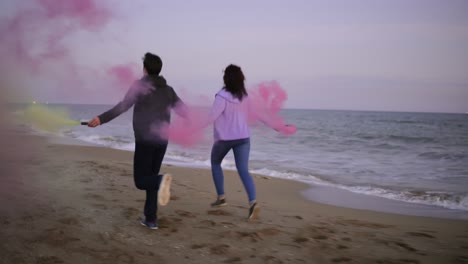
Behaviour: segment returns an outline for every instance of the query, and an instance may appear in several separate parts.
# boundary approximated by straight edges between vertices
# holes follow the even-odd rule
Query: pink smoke
[[[284,119],[279,114],[287,98],[287,93],[276,81],[260,83],[249,91],[249,124],[254,125],[262,123],[268,126],[285,135],[291,135],[297,132],[297,128],[293,125],[286,124]],[[158,133],[163,137],[174,143],[187,147],[192,147],[199,143],[203,140],[203,131],[208,123],[208,117],[206,111],[202,111],[198,108],[192,107],[185,107],[185,118],[181,119],[175,119],[171,124],[153,132]]]
[[[2,44],[6,44],[8,49],[13,51],[16,58],[28,63],[34,63],[34,66],[39,66],[51,59],[63,59],[70,53],[62,42],[65,38],[79,30],[95,31],[104,27],[112,17],[112,12],[104,7],[98,6],[94,0],[65,0],[61,1],[51,0],[37,0],[33,2],[38,6],[23,10],[21,10],[4,24],[7,26],[1,28],[0,40]],[[31,52],[31,50],[37,49],[41,47],[40,51]]]
[[[131,64],[127,65],[120,65],[114,66],[108,69],[107,72],[116,85],[118,85],[118,88],[127,89],[138,77],[137,72],[136,74],[135,66]]]
[[[40,6],[44,9],[46,17],[52,19],[62,17],[68,18],[78,22],[80,26],[88,30],[95,30],[100,28],[108,22],[112,17],[112,12],[108,9],[99,6],[95,0],[37,0]]]
[[[156,131],[157,130],[152,131],[155,133],[159,133],[161,137],[167,139],[172,142],[185,147],[192,147],[199,143],[203,141],[204,135],[204,130],[203,124],[207,123],[207,117],[206,113],[199,108],[192,106],[186,106],[180,106],[179,105],[180,109],[175,108],[175,112],[184,117],[177,117],[172,121],[170,125],[163,126],[160,130]]]
[[[283,88],[275,81],[269,82],[262,82],[249,91],[249,120],[251,124],[255,124],[259,122],[265,123],[265,124],[283,134],[288,135],[293,134],[298,130],[295,126],[286,124],[283,118],[279,114],[284,105],[284,104],[287,99],[287,94]]]
[[[72,58],[73,50],[67,43],[78,32],[86,32],[97,33],[103,30],[115,16],[114,12],[101,1],[97,0],[31,0],[28,8],[21,9],[10,18],[2,20],[0,24],[0,54],[2,58],[0,64],[1,68],[33,77],[38,76],[54,80],[56,84],[53,88],[53,92],[49,91],[49,96],[61,98],[73,98],[78,97],[89,98],[89,93],[83,86],[95,87],[95,82],[99,83],[99,89],[105,89],[104,93],[117,92],[120,97],[122,87],[128,88],[136,74],[133,65],[118,65],[107,68],[93,69],[82,61],[76,61]],[[103,81],[99,81],[99,73],[110,73],[110,80],[103,85]],[[56,68],[61,72],[53,72],[50,67]],[[102,90],[97,94],[103,94]]]

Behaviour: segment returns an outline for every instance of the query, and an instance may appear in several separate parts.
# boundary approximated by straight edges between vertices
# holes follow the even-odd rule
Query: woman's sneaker
[[[173,177],[169,174],[163,174],[158,193],[158,201],[161,206],[163,206],[167,205],[170,199],[170,189],[172,178]]]
[[[251,205],[249,209],[249,213],[248,218],[249,220],[253,219],[257,219],[259,215],[260,209],[257,205],[257,203],[255,203]]]
[[[152,222],[154,221],[147,221],[144,219],[143,219],[140,221],[141,225],[146,226],[148,228],[153,230],[158,229],[158,225],[156,221]]]
[[[227,204],[226,199],[224,198],[220,199],[218,198],[215,202],[211,203],[211,206],[214,207],[219,207],[226,206]]]

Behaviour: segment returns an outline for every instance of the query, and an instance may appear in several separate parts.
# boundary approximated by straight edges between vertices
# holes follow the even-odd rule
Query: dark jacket
[[[170,123],[171,115],[171,110],[180,104],[183,104],[172,87],[170,87],[162,76],[158,76],[146,75],[141,79],[134,82],[126,94],[123,100],[116,105],[111,109],[105,112],[99,116],[101,124],[107,123],[134,106],[133,117],[133,127],[136,142],[167,142],[167,139],[161,138],[157,129],[166,124]]]

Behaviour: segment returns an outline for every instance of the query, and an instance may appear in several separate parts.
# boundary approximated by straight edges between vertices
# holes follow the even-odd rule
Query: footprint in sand
[[[342,225],[349,225],[357,227],[362,227],[379,229],[388,228],[394,227],[395,226],[370,222],[357,220],[351,220],[337,220],[336,223]]]
[[[335,230],[332,229],[328,227],[324,226],[318,226],[320,227],[315,227],[315,229],[321,232],[328,233],[328,234],[332,234],[336,233]]]
[[[219,233],[220,237],[237,239],[244,240],[242,239],[247,239],[251,241],[252,242],[257,242],[268,238],[269,237],[274,236],[280,233],[281,231],[277,229],[273,228],[266,228],[251,232],[247,231],[236,231],[230,230],[223,232]]]
[[[105,204],[95,203],[93,204],[92,205],[92,206],[98,209],[103,210],[107,210],[108,208]]]
[[[292,240],[296,243],[304,243],[309,241],[309,239],[305,237],[299,236],[297,237],[296,237]]]
[[[278,245],[284,246],[291,247],[298,249],[299,249],[303,246],[300,245],[296,245],[287,243],[279,243]]]
[[[296,257],[295,262],[298,263],[300,262],[301,263],[306,263],[306,260],[301,259],[297,259]]]
[[[347,262],[349,262],[353,260],[350,258],[344,257],[340,257],[338,258],[334,258],[333,257],[332,262],[338,263]]]
[[[106,170],[113,169],[113,167],[106,165],[100,165],[96,167],[100,168],[98,169]]]
[[[179,216],[183,217],[188,218],[196,218],[196,215],[190,212],[182,210],[177,210],[175,211]]]
[[[216,225],[216,223],[214,221],[210,220],[204,220],[200,221],[201,226],[199,227],[203,228],[212,227]]]
[[[344,250],[342,249],[347,249],[350,247],[343,245],[337,245],[337,249]]]
[[[134,176],[130,173],[126,172],[122,172],[121,174],[120,172],[120,176],[125,177],[130,177]]]
[[[93,180],[90,178],[86,178],[79,180],[81,183],[91,183]]]
[[[239,257],[233,257],[229,258],[223,261],[225,263],[233,263],[240,262],[243,260]]]
[[[278,234],[282,232],[278,229],[274,228],[263,228],[265,229],[261,229],[258,231],[256,232],[258,233],[262,236],[273,236]]]
[[[80,239],[69,235],[68,233],[60,229],[54,228],[46,230],[33,241],[36,242],[44,242],[49,245],[58,247],[62,247],[70,243],[77,241],[81,240]]]
[[[264,263],[269,264],[281,264],[284,262],[279,259],[273,256],[268,256],[270,255],[263,257]]]
[[[312,237],[317,240],[324,240],[328,239],[328,237],[324,235],[319,235]]]
[[[78,162],[81,163],[83,165],[89,166],[93,166],[97,165],[97,162],[93,161],[80,161],[82,162]]]
[[[226,254],[229,250],[230,246],[225,244],[219,244],[221,245],[217,245],[210,247],[210,253],[216,255],[222,255]]]
[[[114,259],[113,263],[135,263],[134,257],[126,253],[116,253],[118,254],[113,254]]]
[[[229,222],[221,222],[220,224],[227,228],[237,227],[237,225],[233,223]]]
[[[328,235],[326,234],[333,234],[336,232],[332,229],[327,227],[321,226],[310,226],[306,228],[306,232],[311,235],[309,236],[317,240],[323,240],[328,239]]]
[[[108,201],[102,196],[97,194],[89,193],[87,194],[85,194],[84,197],[85,199],[99,201]]]
[[[238,231],[237,230],[236,235],[239,239],[248,239],[252,242],[257,242],[263,240],[263,239],[258,233],[254,232],[246,232]]]
[[[376,263],[379,264],[419,264],[420,262],[419,260],[411,259],[385,259],[381,260],[377,260]]]
[[[434,236],[426,233],[420,232],[407,232],[406,234],[411,236],[418,237],[432,238],[436,238]]]
[[[58,220],[58,222],[63,223],[61,224],[76,226],[80,224],[78,220],[76,218],[72,217],[67,217],[69,218],[63,218]]]
[[[137,250],[136,252],[141,255],[146,256],[155,256],[155,255],[154,253],[150,251],[145,251],[147,252]]]
[[[457,256],[456,259],[458,262],[456,263],[468,263],[468,256]]]
[[[171,195],[170,199],[171,201],[175,201],[181,199],[179,197],[175,195]]]
[[[401,242],[392,242],[396,245],[402,248],[403,248],[408,251],[414,252],[418,251],[416,249],[405,243]]]
[[[409,245],[403,242],[397,241],[386,240],[378,239],[374,239],[374,241],[380,244],[383,244],[387,246],[394,247],[396,246],[396,248],[401,249],[405,249],[406,251],[413,252],[417,252],[417,250]]]
[[[307,226],[304,228],[302,228],[299,232],[293,239],[294,242],[300,244],[306,243],[312,239],[315,240],[320,241],[329,239],[329,235],[327,234],[334,234],[335,232],[334,230],[328,227]]]
[[[225,216],[231,216],[232,214],[228,212],[223,210],[218,209],[216,210],[209,210],[207,211],[208,215]]]
[[[66,263],[63,260],[55,256],[42,256],[38,258],[37,257],[36,262],[38,264],[57,264]]]
[[[162,229],[167,229],[170,233],[174,233],[178,232],[178,227],[182,226],[181,225],[182,219],[173,217],[163,217],[158,219],[159,228]],[[170,234],[164,234],[167,236]]]
[[[301,216],[296,215],[298,216],[285,216],[283,217],[298,219],[299,220],[303,220],[303,217]]]
[[[22,220],[28,222],[34,221],[35,218],[32,216],[26,215],[28,216],[24,216],[23,215]]]
[[[208,246],[209,246],[209,244],[203,243],[199,243],[197,244],[193,244],[191,245],[191,249],[199,249],[204,248]]]
[[[132,220],[138,215],[140,211],[136,209],[131,207],[127,207],[126,209],[125,207],[122,213],[122,214],[126,219],[131,220]]]
[[[99,240],[103,245],[107,245],[109,242],[110,237],[108,233],[107,232],[105,233],[98,233],[97,237]]]

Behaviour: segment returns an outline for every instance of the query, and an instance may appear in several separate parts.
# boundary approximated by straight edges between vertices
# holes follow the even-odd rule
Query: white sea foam
[[[468,194],[462,194],[432,191],[397,190],[387,189],[381,187],[367,186],[350,186],[339,184],[311,175],[305,175],[287,172],[281,172],[264,168],[262,169],[252,170],[251,172],[259,174],[278,178],[294,180],[317,185],[334,187],[356,193],[380,197],[400,201],[418,204],[437,206],[450,209],[468,211]]]
[[[298,173],[281,171],[265,168],[250,170],[253,173],[279,178],[292,180],[324,186],[329,186],[349,191],[355,193],[412,203],[437,206],[452,209],[468,211],[468,194],[462,194],[432,191],[396,190],[373,186],[350,186],[337,183],[311,175],[307,175]],[[188,167],[206,168],[210,168],[210,160],[203,157],[196,157],[189,153],[173,151],[175,152],[168,152],[165,157],[165,162],[170,164]],[[118,137],[94,135],[81,135],[75,138],[83,141],[112,148],[131,151],[134,151],[134,143],[119,139]],[[235,170],[235,162],[229,159],[225,159],[222,164],[224,169]]]

